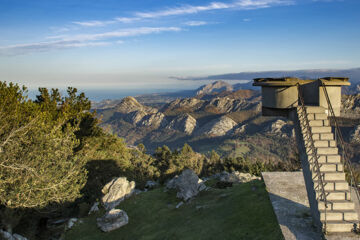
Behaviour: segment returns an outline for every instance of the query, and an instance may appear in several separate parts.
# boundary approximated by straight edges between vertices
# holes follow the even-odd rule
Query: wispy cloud
[[[237,0],[229,3],[223,2],[212,2],[208,4],[204,5],[186,5],[178,7],[172,7],[161,10],[156,11],[140,12],[136,12],[130,17],[118,17],[111,20],[101,21],[77,21],[72,23],[82,26],[91,27],[95,27],[104,26],[120,22],[123,23],[129,23],[146,19],[159,18],[161,17],[172,16],[201,13],[202,12],[220,10],[228,9],[241,10],[252,10],[256,9],[267,8],[275,6],[287,5],[294,4],[296,0]]]
[[[124,29],[116,31],[110,31],[101,33],[89,34],[67,35],[52,36],[49,38],[56,39],[60,39],[66,41],[93,41],[105,39],[116,38],[129,37],[142,35],[146,35],[155,33],[168,32],[177,32],[182,30],[181,28],[177,27],[141,27],[139,28],[134,28]]]
[[[72,41],[61,40],[57,41],[52,41],[35,43],[23,44],[11,45],[3,47],[0,47],[0,55],[6,56],[10,56],[21,55],[37,52],[45,52],[58,49],[77,48],[82,47],[86,47],[103,46],[111,44],[110,42],[90,42]]]
[[[51,41],[47,41],[35,43],[23,44],[12,45],[0,47],[0,55],[6,56],[10,56],[27,54],[37,52],[44,52],[59,49],[74,48],[85,47],[102,46],[109,45],[115,43],[120,44],[124,42],[122,40],[118,40],[114,42],[110,42],[109,40],[118,38],[135,36],[151,34],[155,33],[168,32],[175,32],[183,30],[177,27],[159,27],[157,28],[143,27],[141,28],[137,28],[127,29],[116,31],[111,31],[102,33],[92,34],[66,35],[61,35],[48,37],[48,39],[54,39]]]
[[[86,21],[82,22],[76,21],[72,23],[85,27],[95,27],[104,26],[118,22],[116,21],[112,20],[114,21]]]
[[[209,23],[205,21],[189,21],[184,23],[184,24],[188,26],[201,26],[206,25]]]

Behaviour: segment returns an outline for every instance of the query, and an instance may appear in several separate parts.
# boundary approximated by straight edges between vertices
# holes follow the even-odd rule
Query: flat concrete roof
[[[286,77],[282,78],[258,78],[254,79],[253,87],[254,86],[268,86],[279,87],[294,86],[298,84],[303,85],[303,84],[307,84],[316,81],[321,81],[323,85],[330,86],[348,86],[350,85],[349,78],[337,77],[328,77],[316,79],[317,80],[311,79],[302,79],[290,77]]]

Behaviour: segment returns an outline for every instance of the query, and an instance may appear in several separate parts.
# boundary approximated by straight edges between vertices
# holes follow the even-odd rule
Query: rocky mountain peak
[[[222,81],[217,81],[206,85],[204,85],[197,89],[196,94],[196,95],[209,94],[216,92],[231,91],[233,91],[233,86],[230,84],[226,82]]]
[[[157,111],[157,109],[151,107],[145,106],[139,103],[134,97],[129,96],[122,99],[122,100],[115,108],[117,112],[123,113],[125,114],[130,113],[136,111],[142,111],[148,113],[156,113]]]

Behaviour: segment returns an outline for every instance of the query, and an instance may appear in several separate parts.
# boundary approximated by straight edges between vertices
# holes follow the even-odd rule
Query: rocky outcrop
[[[177,191],[177,197],[182,199],[186,201],[194,197],[201,191],[205,189],[206,189],[206,187],[202,180],[198,178],[198,177],[192,170],[188,169],[186,169],[178,176],[176,176],[167,183],[166,186],[169,189],[176,189]]]
[[[350,135],[350,141],[354,143],[360,143],[360,125],[359,125],[355,127],[354,128],[351,132]]]
[[[194,112],[198,110],[202,107],[205,102],[205,101],[197,99],[198,98],[185,98],[183,99],[177,99],[164,106],[161,110],[163,112],[170,112],[174,111],[181,112]]]
[[[126,115],[125,120],[128,122],[132,123],[133,125],[137,125],[147,114],[146,112],[142,110],[137,110],[139,111],[135,111],[130,113]]]
[[[106,212],[106,213],[103,217],[99,218],[97,218],[97,226],[104,232],[109,232],[119,228],[127,224],[128,224],[129,220],[127,213],[125,211],[118,209],[111,209],[110,211]]]
[[[196,94],[197,95],[208,94],[216,92],[231,91],[233,91],[233,86],[230,84],[226,82],[222,81],[217,81],[206,85],[204,85],[197,89]]]
[[[156,113],[147,115],[138,123],[139,126],[143,126],[155,128],[159,128],[161,126],[165,126],[167,123],[167,119],[166,121],[165,116],[163,113],[159,112]]]
[[[209,103],[204,105],[205,109],[211,107],[215,107],[218,111],[220,113],[227,113],[234,112],[242,110],[245,110],[251,107],[253,104],[245,100],[241,99],[232,99],[227,97],[224,97],[220,98],[216,98],[212,99]]]
[[[237,124],[235,121],[228,117],[224,116],[221,117],[213,120],[205,125],[197,131],[197,135],[206,135],[210,137],[224,136],[225,135],[231,132],[231,131]]]
[[[245,124],[241,125],[235,128],[234,131],[234,135],[237,135],[246,134],[246,131],[248,127],[248,124]]]
[[[127,197],[131,196],[133,194],[135,187],[135,183],[136,182],[132,181],[131,182],[127,181],[126,177],[120,177],[112,180],[103,187],[102,192],[104,195],[102,198],[102,204],[104,205],[105,209],[109,210],[115,207],[122,201]]]
[[[235,171],[231,173],[226,172],[222,172],[220,176],[219,175],[219,180],[223,182],[238,183],[244,183],[249,182],[255,180],[261,180],[261,178],[259,177],[254,176],[249,173],[243,173],[236,171]]]
[[[342,112],[346,114],[360,114],[360,94],[355,94],[353,95],[344,95],[342,99]]]
[[[130,96],[125,98],[115,107],[116,112],[127,114],[136,111],[142,111],[147,113],[148,114],[154,113],[158,112],[158,110],[154,108],[142,105],[133,97]]]
[[[283,137],[293,137],[294,135],[294,129],[293,125],[281,119],[277,119],[269,124],[266,128],[265,126],[265,131],[266,131],[271,134],[277,135]]]
[[[168,129],[172,129],[180,131],[185,133],[189,135],[191,135],[196,127],[197,123],[196,119],[194,118],[189,114],[183,114],[174,118],[166,127]]]

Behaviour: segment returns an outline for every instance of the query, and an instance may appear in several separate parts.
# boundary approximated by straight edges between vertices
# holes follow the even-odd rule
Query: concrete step
[[[349,233],[352,231],[354,223],[345,221],[328,221],[326,224],[326,231],[329,233]]]
[[[325,108],[318,106],[306,106],[305,109],[306,107],[306,112],[309,113],[325,113]]]
[[[332,148],[328,147],[330,148],[316,148],[318,156],[319,155],[333,155],[338,154],[338,148]],[[306,149],[306,153],[309,155],[313,154],[312,149],[311,147],[307,147]]]
[[[323,126],[319,127],[311,127],[311,133],[315,134],[318,133],[331,133],[331,127],[327,126]]]
[[[339,210],[329,211],[329,209],[326,213],[326,220],[329,221],[358,221],[358,213],[353,210]],[[325,221],[325,210],[321,210],[320,213],[320,219],[321,221]]]
[[[315,126],[329,126],[329,120],[309,120],[309,123],[310,127]]]
[[[341,163],[341,156],[337,154],[335,155],[318,155],[319,159],[318,157],[318,162],[321,163]]]
[[[319,163],[320,167],[320,171],[323,172],[343,172],[343,164],[341,163]]]
[[[312,113],[308,113],[308,120],[327,120],[328,118],[326,114],[324,113],[315,113],[317,114]]]
[[[325,192],[327,201],[340,200],[344,201],[345,200],[351,200],[351,195],[349,191],[327,191]],[[320,194],[317,190],[316,192],[316,198],[318,199],[320,195]]]
[[[331,201],[327,201],[328,206],[327,207],[328,210],[353,210],[355,209],[355,205],[354,202],[345,200],[335,200]],[[320,211],[325,209],[325,204],[323,201],[319,201],[321,202],[318,202],[318,207]]]
[[[317,140],[334,140],[334,136],[333,133],[314,133],[313,132],[312,137],[314,141]]]
[[[324,180],[327,181],[345,181],[345,173],[343,172],[322,172],[320,173],[325,174],[324,176]]]
[[[336,147],[319,147],[315,148],[317,149],[317,154],[320,155],[334,155],[338,154],[338,148]]]
[[[324,174],[324,178],[323,181],[345,181],[345,173],[343,172],[321,172],[321,174]],[[315,181],[319,180],[318,179],[318,176],[316,171],[311,171],[312,175],[312,179]],[[312,167],[311,170],[314,169],[314,170],[316,169]]]
[[[333,140],[314,140],[314,146],[317,147],[336,147],[336,142]],[[307,145],[306,141],[305,144],[306,145]]]
[[[324,185],[325,191],[349,191],[349,184],[345,181],[324,181]],[[318,181],[314,181],[314,188],[317,189],[318,189]]]

